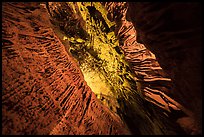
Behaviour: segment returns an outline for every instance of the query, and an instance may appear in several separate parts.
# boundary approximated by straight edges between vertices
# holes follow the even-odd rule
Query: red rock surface
[[[62,43],[56,36],[50,26],[50,23],[47,15],[47,11],[36,2],[34,3],[3,3],[2,12],[2,85],[2,134],[13,134],[17,135],[28,134],[131,134],[119,117],[114,114],[106,107],[101,104],[86,83],[76,61],[66,51]]]
[[[160,134],[179,134],[181,130],[176,123],[171,121],[161,110],[161,109],[149,102],[145,101],[143,95],[140,94],[140,88],[132,85],[138,84],[133,78],[129,79],[128,83],[133,86],[127,88],[127,87],[120,86],[118,89],[119,82],[117,85],[113,79],[117,80],[117,77],[113,78],[109,77],[111,72],[106,71],[107,80],[110,80],[113,84],[113,88],[117,89],[117,93],[114,93],[115,98],[110,96],[109,100],[105,95],[101,98],[103,102],[106,102],[111,109],[115,107],[115,111],[124,121],[128,126],[132,133],[137,135]],[[55,25],[60,27],[60,30],[68,36],[81,37],[78,33],[83,35],[83,26],[80,21],[81,14],[79,10],[84,10],[83,8],[87,9],[92,16],[94,20],[98,22],[101,21],[103,25],[101,27],[103,31],[108,30],[103,28],[109,28],[106,23],[99,10],[96,10],[95,6],[102,8],[104,8],[99,2],[89,3],[91,5],[87,6],[88,3],[81,3],[49,2],[47,5],[50,15],[51,22]],[[116,32],[118,28],[122,36],[118,36],[122,43],[123,40],[122,38],[123,36],[131,43],[136,40],[134,39],[136,35],[133,25],[126,23],[122,23],[123,27],[119,26],[116,28]],[[80,56],[86,60],[86,54],[90,51],[80,52],[85,50],[82,47],[86,45],[80,45],[80,49],[75,51],[72,55],[81,62]],[[164,102],[159,93],[155,94],[152,94],[158,96],[158,98],[152,97],[154,99],[159,102],[159,101],[166,105],[168,110],[168,103]],[[122,65],[119,69],[123,69],[121,72],[126,68],[125,72],[130,73],[130,69],[127,65],[126,67]],[[119,9],[114,10],[116,11],[111,11],[110,14],[115,14],[115,16],[120,16]],[[128,38],[129,32],[134,32],[132,38],[133,36],[133,41]],[[116,6],[113,3],[113,8],[123,8],[122,2],[120,6]],[[120,54],[123,54],[119,47],[118,46],[116,51]],[[70,40],[70,45],[73,49],[76,48],[76,44],[71,44]],[[133,57],[132,59],[141,61],[141,58]],[[100,33],[96,34],[100,36],[103,38],[103,34]],[[101,72],[104,67],[104,66],[100,64]],[[86,68],[82,70],[89,70],[89,67],[85,65]],[[88,24],[88,16],[84,21]],[[92,69],[98,70],[94,66],[90,68]],[[94,58],[87,60],[89,62],[95,59]],[[150,67],[147,71],[153,72]],[[95,66],[98,62],[92,62]],[[139,69],[144,70],[143,67],[139,67]],[[143,84],[145,80],[140,79],[140,83],[143,80]],[[124,76],[119,76],[123,80]],[[121,58],[115,58],[118,61]],[[91,23],[93,28],[96,27]],[[114,26],[110,27],[114,30]],[[134,47],[138,45],[133,44]],[[94,48],[98,46],[95,44]],[[151,73],[145,75],[147,76],[151,74]],[[127,82],[125,79],[123,83]],[[114,105],[118,104],[116,108]],[[82,4],[83,6],[77,7]],[[106,98],[107,100],[102,99],[102,98]],[[75,8],[76,12],[73,12]],[[101,54],[96,52],[97,54],[99,55]],[[91,36],[94,32],[90,34]],[[139,46],[135,48],[140,48]],[[112,61],[109,60],[111,64]],[[98,72],[94,74],[101,73]],[[105,90],[101,92],[106,92]],[[118,35],[118,32],[115,33]],[[111,100],[111,103],[108,101]],[[97,32],[97,28],[95,31]],[[110,58],[114,58],[113,56]],[[161,81],[164,79],[160,79]],[[128,89],[132,89],[131,91]],[[75,24],[77,25],[70,25]],[[117,99],[116,101],[115,96]]]
[[[172,75],[168,75],[168,72],[164,71],[160,66],[154,54],[150,50],[145,47],[147,46],[138,42],[142,42],[140,38],[141,34],[136,31],[134,26],[132,22],[127,20],[127,11],[128,5],[124,2],[105,2],[105,6],[109,12],[109,18],[116,21],[117,25],[115,32],[119,39],[121,48],[124,52],[126,61],[128,61],[131,65],[132,70],[134,71],[136,75],[135,79],[141,83],[141,89],[147,100],[155,104],[163,109],[171,113],[169,114],[178,117],[175,122],[179,123],[182,128],[189,134],[190,132],[186,130],[192,130],[191,132],[198,132],[198,128],[193,119],[193,112],[188,109],[179,103],[183,102],[177,99],[179,98],[174,96],[175,88],[173,91],[173,84],[171,79]],[[140,20],[142,20],[142,17],[138,17],[134,18],[134,10],[132,10],[132,17],[135,21],[140,23]],[[172,114],[175,111],[182,112],[186,115],[176,116],[179,114]],[[140,10],[138,5],[137,15],[140,15]],[[159,27],[155,24],[151,24],[157,27]],[[147,28],[144,32],[149,31]],[[131,9],[135,7],[130,6]],[[151,44],[149,44],[150,48],[151,50]],[[148,22],[150,20],[144,20]],[[187,119],[186,116],[190,116]],[[146,36],[144,39],[147,40]]]
[[[38,3],[3,3],[2,16],[2,92],[2,134],[130,134],[126,126],[119,117],[99,102],[84,80],[83,76],[76,61],[67,51],[57,36],[52,29],[48,16],[47,10]],[[106,6],[112,10],[117,9],[113,12],[109,12],[109,18],[115,19],[117,26],[115,33],[120,40],[120,45],[124,52],[126,60],[132,65],[132,69],[136,75],[136,80],[140,82],[146,99],[160,107],[171,112],[173,110],[183,111],[189,116],[181,117],[177,116],[176,120],[187,134],[202,134],[202,131],[198,131],[198,124],[202,129],[202,110],[201,79],[200,75],[201,71],[201,36],[200,30],[201,26],[199,18],[200,16],[200,6],[192,3],[188,3],[184,6],[180,3],[174,5],[167,3],[167,5],[147,3],[131,3],[129,8],[128,19],[130,14],[131,22],[126,20],[126,10],[124,1],[115,3],[109,2]],[[128,121],[135,121],[132,118]]]
[[[167,95],[171,93],[172,84],[171,80],[168,76],[163,70],[160,66],[156,59],[155,55],[149,50],[143,44],[139,43],[137,38],[138,36],[136,31],[132,23],[126,19],[127,8],[127,4],[124,2],[119,3],[113,2],[109,2],[111,3],[105,3],[105,7],[108,9],[109,13],[109,18],[116,21],[117,25],[115,33],[120,41],[120,46],[124,53],[126,61],[130,63],[131,67],[135,74],[135,78],[137,82],[141,83],[141,89],[147,100],[166,110],[170,112],[170,106],[172,110],[173,109],[178,110],[183,109],[183,106],[182,106],[174,100],[172,99],[168,96]],[[119,11],[118,8],[122,8]],[[111,14],[114,13],[116,14]]]
[[[196,124],[194,124],[200,128],[196,134],[202,134],[202,96],[201,83],[202,61],[201,57],[202,53],[201,34],[201,14],[202,12],[200,3],[158,3],[139,3],[129,3],[128,17],[132,22],[137,31],[140,36],[140,38],[149,50],[154,53],[161,67],[163,68],[164,72],[168,74],[172,81],[172,97],[176,100],[182,105],[186,108],[194,113],[189,115],[196,120]],[[185,119],[183,121],[183,125],[188,125],[185,121],[192,123]],[[180,124],[182,120],[178,120]],[[195,134],[193,130],[191,134]],[[189,128],[191,125],[185,128]]]

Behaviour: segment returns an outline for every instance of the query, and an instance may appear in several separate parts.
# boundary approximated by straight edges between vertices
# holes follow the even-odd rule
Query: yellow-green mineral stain
[[[135,82],[134,78],[134,74],[131,72],[129,64],[125,61],[124,56],[122,52],[119,47],[119,42],[114,33],[111,29],[108,33],[101,27],[104,27],[103,22],[100,21],[99,23],[91,17],[87,6],[92,6],[101,13],[103,18],[107,24],[109,28],[115,24],[115,22],[112,22],[107,19],[107,12],[103,6],[98,2],[79,2],[75,3],[71,2],[67,2],[74,12],[70,14],[79,14],[86,23],[83,27],[90,36],[88,39],[84,39],[79,36],[68,36],[63,33],[56,31],[66,48],[78,62],[81,70],[88,85],[101,101],[103,103],[111,110],[119,115],[123,118],[128,116],[134,124],[137,125],[137,117],[143,122],[139,124],[141,134],[164,134],[161,132],[162,126],[161,121],[158,120],[152,121],[148,115],[150,113],[146,109],[147,105],[144,109],[144,98],[141,92],[141,86],[139,82]],[[159,117],[156,110],[152,109],[152,113]],[[146,126],[147,123],[150,126]]]
[[[113,30],[107,33],[102,31],[102,21],[98,24],[96,23],[97,21],[92,18],[86,6],[93,6],[101,13],[103,18],[109,27],[116,24],[107,19],[107,12],[105,8],[98,2],[78,2],[74,5],[71,1],[67,3],[73,8],[73,6],[77,5],[79,10],[82,17],[86,22],[86,32],[88,32],[91,38],[87,40],[84,40],[80,38],[64,36],[62,40],[69,40],[70,44],[70,51],[74,57],[78,60],[86,82],[99,99],[105,98],[103,102],[107,102],[105,104],[114,111],[116,111],[116,107],[119,107],[117,101],[116,101],[119,96],[123,96],[121,93],[123,92],[128,94],[132,90],[137,90],[132,88],[126,79],[134,80],[131,72],[126,70],[127,67],[129,67],[124,58],[124,54],[119,54],[115,49],[115,47],[119,47],[119,42],[115,36]],[[111,100],[115,100],[115,104],[107,103]],[[76,8],[72,9],[75,10]]]

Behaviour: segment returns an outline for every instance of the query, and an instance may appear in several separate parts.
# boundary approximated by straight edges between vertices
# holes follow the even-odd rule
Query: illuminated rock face
[[[109,12],[100,2],[87,2],[83,3],[79,2],[75,3],[71,2],[63,3],[54,3],[50,2],[48,5],[52,21],[55,26],[55,31],[61,39],[63,43],[70,42],[69,46],[64,45],[71,53],[76,60],[78,60],[86,81],[92,90],[103,103],[109,107],[114,112],[120,116],[128,126],[133,134],[177,134],[181,132],[177,124],[166,116],[163,110],[146,101],[142,95],[143,89],[140,89],[141,81],[136,81],[137,77],[133,72],[132,63],[129,67],[128,61],[127,50],[125,52],[125,57],[119,46],[122,46],[116,38],[115,33],[120,26],[108,17]],[[159,77],[156,71],[151,70],[151,65],[157,65],[161,73],[162,71],[153,55],[149,57],[157,63],[151,62],[148,67],[153,73],[153,79],[149,73],[145,75],[151,80],[159,79],[161,81],[169,82],[170,80],[163,75]],[[124,39],[120,38],[120,42],[126,38],[126,32],[128,36],[130,31],[133,31],[133,40],[135,37],[136,33],[132,24],[132,28],[128,29],[121,33],[125,35]],[[168,110],[169,105],[160,96],[162,95],[152,94],[160,97],[157,99],[153,98],[157,101],[161,100],[166,110]],[[87,37],[82,37],[77,33],[85,30],[87,33]],[[78,21],[82,18],[86,22],[83,27]],[[140,49],[145,48],[144,45],[133,44],[132,47],[139,45],[141,47],[134,47]],[[135,56],[131,56],[132,60],[141,60]],[[70,35],[70,30],[75,30],[75,35]],[[133,51],[135,54],[139,51]],[[116,15],[121,16],[117,12]],[[75,26],[71,25],[73,24],[78,24]],[[138,68],[143,70],[143,67]],[[130,52],[133,49],[129,49]],[[132,42],[128,39],[127,41]],[[115,8],[113,4],[113,8]]]
[[[172,98],[172,81],[160,66],[154,54],[145,47],[146,46],[137,41],[141,42],[135,29],[131,21],[127,21],[126,14],[128,6],[126,2],[105,2],[104,5],[108,11],[108,16],[110,20],[114,20],[116,23],[115,33],[119,40],[120,46],[123,51],[124,51],[125,59],[130,64],[133,71],[135,75],[135,79],[137,83],[140,83],[141,90],[146,100],[150,102],[163,109],[163,113],[167,114],[169,120],[174,121],[173,123],[177,123],[178,119],[182,119],[182,117],[191,116],[192,112],[187,109]],[[192,123],[192,117],[190,121],[189,123]]]
[[[65,48],[53,31],[50,24],[47,11],[37,3],[3,3],[2,14],[2,66],[2,134],[128,134],[130,133],[119,117],[112,112],[105,106],[101,104],[86,83],[78,65],[71,55],[66,52]]]
[[[166,4],[158,3],[130,3],[129,6],[128,15],[133,23],[136,29],[140,35],[140,38],[148,49],[154,53],[157,58],[159,63],[165,72],[169,75],[172,80],[173,84],[172,92],[172,96],[182,105],[193,112],[191,116],[195,118],[200,129],[200,131],[187,131],[193,134],[202,133],[202,101],[201,78],[202,66],[201,61],[202,55],[201,32],[201,15],[202,11],[201,8],[201,4],[197,3],[164,3]],[[184,125],[188,122],[181,123]]]
[[[127,62],[131,64],[131,68],[134,72],[136,81],[141,84],[141,90],[145,96],[145,99],[170,112],[170,108],[168,107],[171,107],[177,110],[180,110],[176,104],[167,98],[170,98],[165,94],[170,94],[171,92],[171,84],[172,86],[171,80],[167,75],[162,69],[156,59],[155,55],[145,47],[146,46],[138,42],[137,33],[132,23],[126,19],[127,4],[123,2],[119,3],[113,2],[108,2],[104,4],[107,9],[109,14],[109,18],[116,21],[117,26],[115,30],[115,33],[118,37],[121,49],[124,51],[125,59]],[[118,8],[122,8],[119,11]],[[113,13],[118,13],[116,14],[111,14]]]
[[[3,70],[2,75],[3,89],[2,96],[2,117],[3,134],[106,134],[181,134],[181,130],[176,123],[164,115],[165,110],[169,110],[169,107],[178,109],[178,105],[166,103],[160,94],[158,99],[153,98],[155,94],[151,94],[150,98],[154,99],[158,102],[163,102],[164,106],[157,107],[144,99],[143,95],[144,89],[148,90],[148,82],[150,85],[150,93],[154,91],[155,84],[150,82],[160,80],[165,83],[159,85],[159,91],[169,94],[171,85],[168,77],[164,74],[155,58],[153,54],[141,44],[136,42],[136,32],[131,22],[113,22],[114,19],[110,21],[111,15],[106,16],[108,12],[100,3],[92,2],[77,2],[57,3],[49,2],[47,5],[38,3],[3,3],[3,15],[2,32],[3,36],[2,55]],[[125,7],[123,2],[120,7],[113,4],[112,8],[121,7],[112,14],[118,18],[124,18],[118,12]],[[133,50],[137,51],[141,50],[139,58]],[[179,120],[182,121],[191,121],[187,117]],[[117,35],[120,41],[117,40],[115,34]],[[128,34],[135,35],[129,37]],[[129,46],[128,42],[133,42]],[[156,67],[160,71],[155,71]],[[182,126],[186,127],[185,122]],[[163,86],[168,88],[160,88]]]

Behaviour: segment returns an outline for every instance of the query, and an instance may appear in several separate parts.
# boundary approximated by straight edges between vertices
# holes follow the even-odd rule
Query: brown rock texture
[[[153,134],[202,134],[202,117],[201,70],[201,6],[197,3],[137,3],[115,2],[101,2],[108,10],[107,18],[117,24],[109,28],[103,16],[107,14],[102,10],[94,10],[94,6],[103,6],[96,2],[87,6],[85,2],[80,3],[76,2],[32,2],[34,3],[27,2],[9,3],[3,3],[2,12],[2,128],[2,135],[22,135],[26,134],[31,135],[58,134],[62,135],[101,134],[109,135],[126,134],[148,135]],[[80,8],[88,11],[90,16],[95,20],[96,26],[92,25],[92,29],[99,25],[101,32],[106,34],[114,30],[119,40],[119,46],[115,49],[121,55],[124,53],[125,60],[129,63],[128,71],[135,74],[131,82],[134,82],[134,89],[130,93],[123,89],[119,91],[120,95],[117,101],[114,97],[108,96],[109,103],[107,106],[98,100],[84,79],[83,70],[79,68],[81,62],[76,60],[76,56],[79,56],[80,52],[70,54],[72,44],[63,39],[69,37],[80,38],[86,41],[93,39],[93,33],[87,33],[87,25],[88,15],[85,20]],[[118,106],[112,110],[108,105]],[[89,52],[96,57],[95,52]],[[85,52],[81,57],[85,59]],[[63,30],[63,35],[59,30]]]
[[[131,2],[129,4],[128,17],[132,22],[137,31],[140,36],[140,39],[150,51],[154,53],[161,67],[163,68],[164,72],[168,74],[172,81],[172,97],[176,100],[182,105],[194,113],[190,115],[196,120],[196,124],[194,124],[200,128],[200,131],[196,130],[188,131],[191,134],[202,134],[202,102],[201,77],[202,63],[201,28],[201,3],[189,3],[191,2],[183,3],[150,3],[146,2],[142,3],[138,2],[138,3]],[[181,125],[186,126],[189,121],[185,119]],[[181,119],[177,122],[181,123]]]
[[[166,99],[169,98],[166,94],[170,94],[172,85],[171,80],[168,76],[163,70],[156,59],[155,55],[142,44],[138,43],[137,34],[137,33],[132,22],[126,20],[127,6],[128,5],[124,2],[108,2],[104,5],[107,7],[111,19],[116,21],[117,25],[115,32],[118,37],[120,41],[120,46],[124,53],[126,61],[127,61],[131,64],[131,68],[134,72],[136,77],[135,76],[136,81],[140,83],[141,85],[141,89],[147,100],[168,111],[170,111],[170,107],[171,107],[177,110],[181,109],[174,105],[177,105],[178,103],[174,101],[172,102],[173,99]],[[120,6],[121,10],[117,10]],[[113,13],[118,13],[116,14],[111,14]]]
[[[64,37],[69,37],[66,39],[70,39],[70,47],[69,49],[73,56],[79,61],[80,67],[85,76],[86,79],[92,89],[98,96],[101,100],[105,104],[112,110],[120,116],[123,121],[127,124],[132,133],[137,135],[160,134],[179,134],[180,130],[175,122],[171,122],[171,120],[165,115],[161,109],[151,103],[146,101],[141,93],[139,86],[137,84],[140,83],[132,78],[135,77],[128,74],[132,74],[131,68],[127,64],[124,57],[119,55],[123,55],[118,43],[113,45],[112,41],[115,41],[113,37],[115,37],[113,30],[115,29],[114,25],[110,25],[108,20],[105,21],[106,15],[107,15],[103,6],[98,2],[89,2],[85,3],[77,2],[49,2],[47,5],[50,15],[51,22],[55,25],[59,27],[58,32],[64,33]],[[87,45],[84,43],[78,44],[72,39],[86,39],[85,35],[79,35],[83,34],[84,30],[88,32],[88,36],[92,36],[89,38],[87,37],[86,43],[90,41],[91,45]],[[92,77],[96,78],[98,74],[102,74],[105,77],[100,78],[100,80],[93,84],[90,82]],[[107,92],[106,89],[101,91],[97,91],[97,88],[103,89],[110,86],[110,84],[112,88],[110,92]],[[104,85],[103,78],[104,78],[110,82],[109,84]],[[129,34],[129,30],[133,30],[128,28],[123,35]],[[118,7],[123,8],[123,5],[119,6],[115,6],[113,3],[113,9]],[[118,56],[110,56],[110,52],[111,53],[117,54]],[[117,13],[118,9],[116,9],[116,17],[121,15]],[[112,39],[107,39],[111,37],[110,36],[109,30],[113,35],[111,35]],[[106,43],[111,45],[107,45],[102,41],[110,41]],[[95,73],[95,75],[86,75],[91,73],[89,72]],[[85,26],[80,23],[82,22],[86,22]],[[135,37],[135,33],[133,33],[133,40]],[[101,39],[97,39],[96,34]],[[111,10],[110,14],[115,12]],[[119,39],[122,39],[123,36],[120,36]],[[161,98],[157,93],[156,95],[160,97],[157,101]],[[102,86],[97,85],[99,82]],[[104,96],[105,93],[109,96]],[[111,49],[112,45],[115,47]],[[143,70],[142,66],[140,69]],[[109,25],[108,27],[107,22]]]
[[[86,83],[77,63],[70,54],[67,53],[64,46],[55,34],[50,26],[47,10],[41,6],[38,2],[32,3],[28,2],[24,3],[8,3],[4,2],[2,8],[2,134],[6,135],[10,134],[14,135],[33,134],[101,134],[130,134],[127,128],[120,118],[109,110],[108,108],[101,104]]]
[[[117,25],[116,26],[115,33],[120,41],[120,46],[124,53],[126,61],[129,62],[132,70],[135,74],[135,79],[137,83],[140,83],[140,87],[143,94],[146,100],[150,102],[163,109],[163,113],[168,114],[168,119],[172,121],[173,123],[177,123],[177,121],[182,121],[183,117],[191,116],[192,112],[183,106],[172,98],[172,82],[168,75],[164,71],[160,66],[154,54],[150,50],[146,48],[144,44],[139,43],[141,41],[136,30],[135,29],[133,24],[131,21],[127,21],[126,16],[128,6],[126,2],[107,2],[103,3],[109,12],[108,15],[110,19],[115,21]],[[194,130],[198,128],[194,125],[192,129],[192,125],[190,130]],[[189,123],[193,124],[192,118],[188,117],[191,121]],[[182,123],[178,122],[182,128],[184,127]]]

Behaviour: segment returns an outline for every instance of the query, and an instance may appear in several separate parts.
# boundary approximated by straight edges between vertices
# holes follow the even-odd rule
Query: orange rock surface
[[[3,3],[2,12],[2,85],[2,134],[6,135],[41,134],[130,134],[130,133],[120,118],[111,112],[108,108],[101,104],[86,83],[77,63],[66,51],[62,43],[56,36],[50,26],[47,11],[36,2],[34,3]]]

